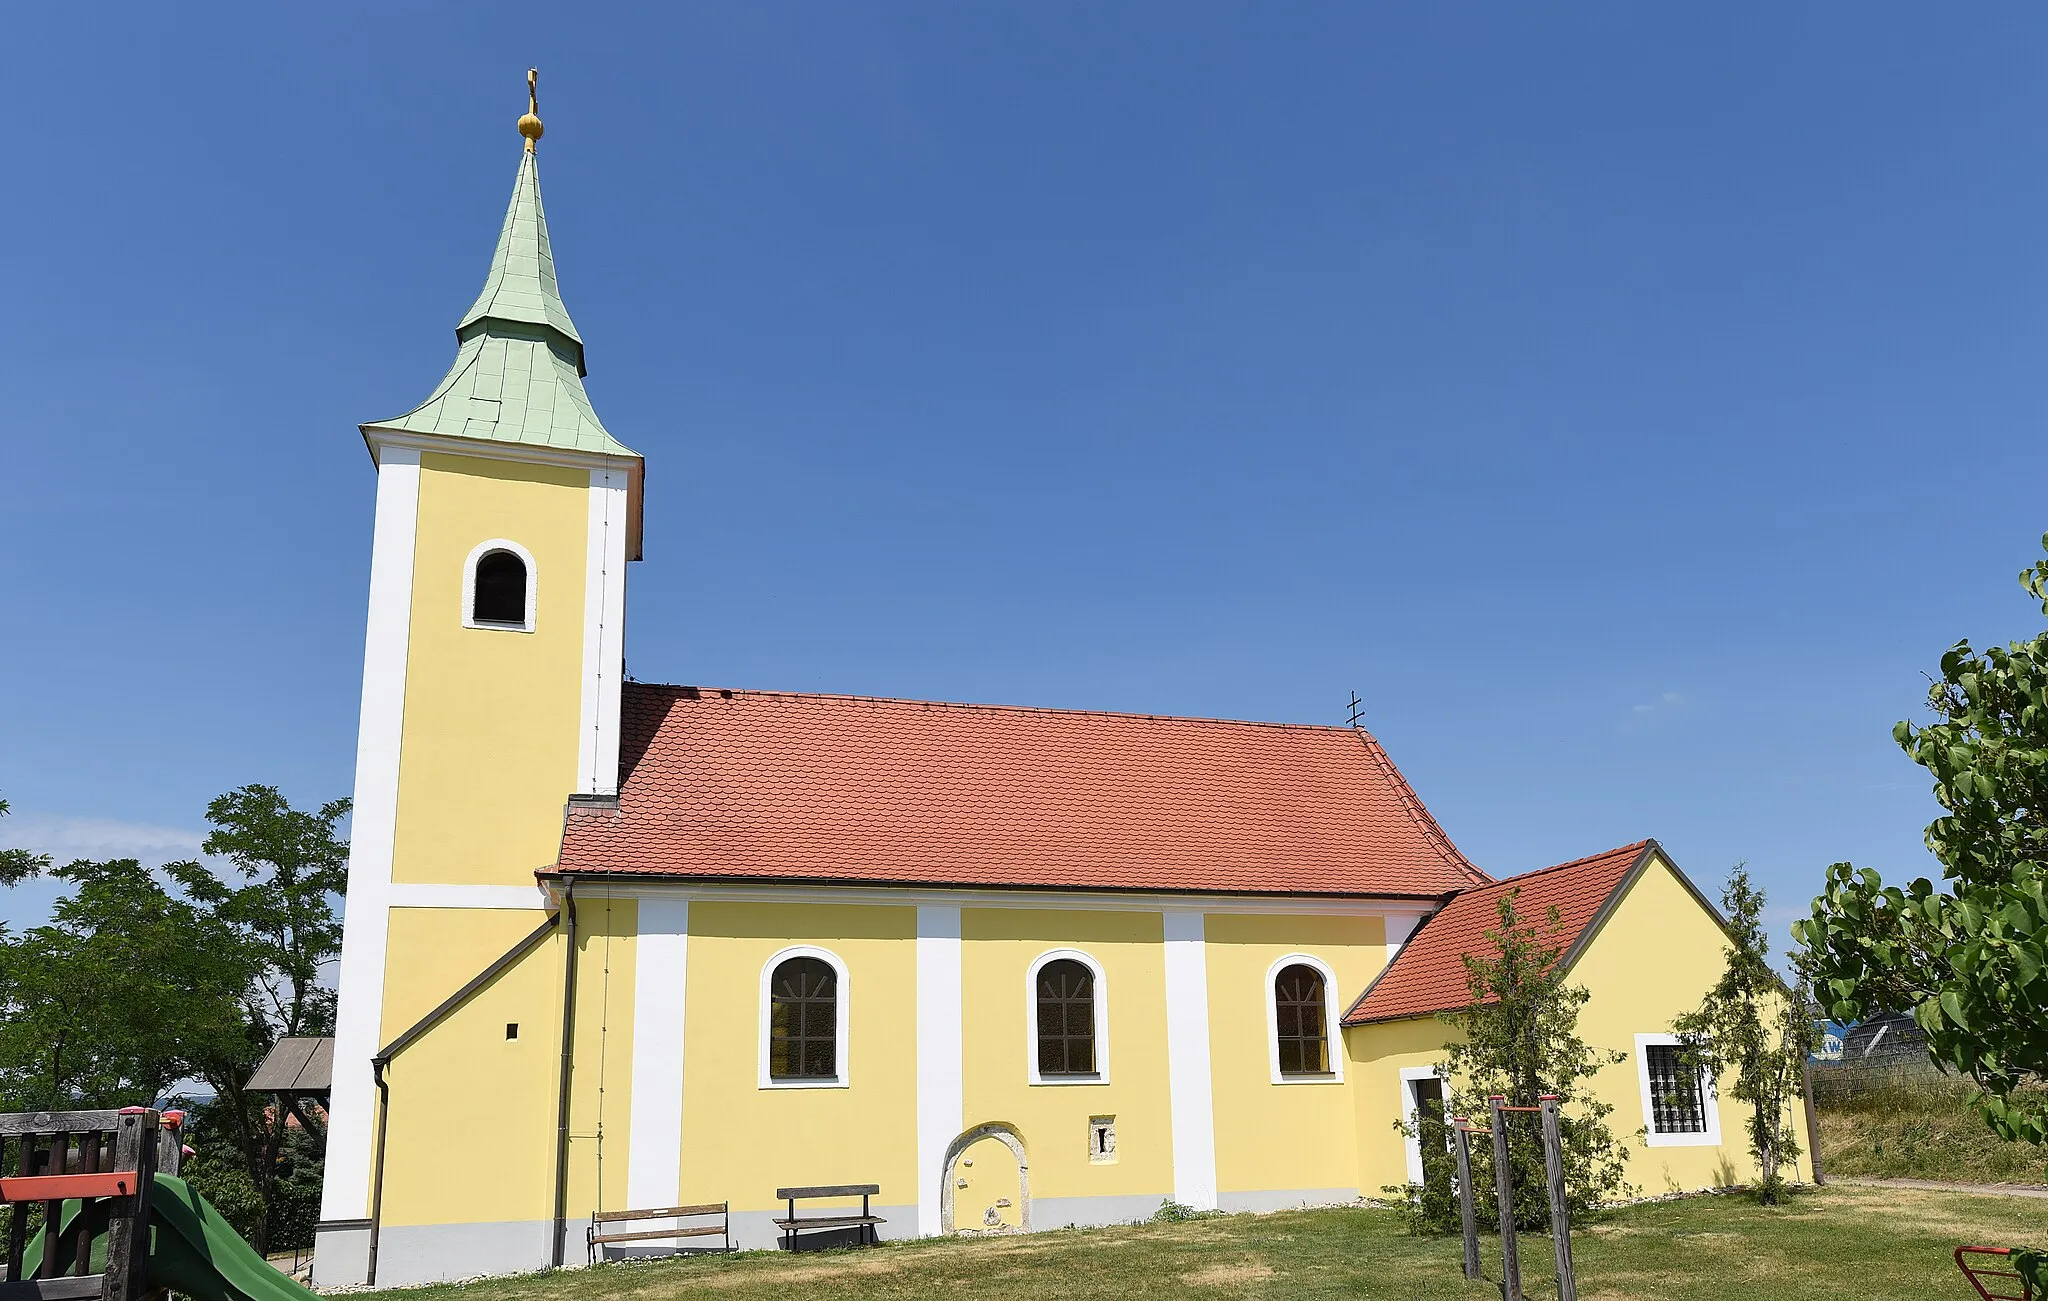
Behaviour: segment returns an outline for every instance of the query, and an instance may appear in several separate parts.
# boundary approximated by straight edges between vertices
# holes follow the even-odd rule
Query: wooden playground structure
[[[6,1205],[5,1278],[0,1283],[0,1301],[67,1301],[96,1297],[106,1301],[140,1301],[152,1291],[148,1269],[150,1200],[156,1173],[177,1174],[183,1161],[182,1112],[135,1107],[114,1110],[0,1114],[0,1168],[15,1171],[0,1178],[0,1201]],[[30,1228],[38,1213],[43,1231],[32,1256]],[[104,1260],[95,1267],[93,1244],[104,1238]],[[67,1200],[78,1206],[68,1225],[64,1219]]]

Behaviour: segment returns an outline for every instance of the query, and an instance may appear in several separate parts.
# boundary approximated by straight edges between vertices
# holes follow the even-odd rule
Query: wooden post
[[[1523,1301],[1521,1286],[1513,1201],[1513,1181],[1506,1123],[1505,1098],[1499,1094],[1489,1098],[1497,1200],[1501,1240],[1504,1301]]]
[[[21,1281],[25,1256],[28,1203],[15,1203],[8,1206],[10,1220],[6,1248],[6,1273],[9,1281]],[[36,1141],[35,1134],[26,1132],[19,1135],[16,1169],[18,1175],[32,1175]]]
[[[1455,1153],[1464,1260],[1464,1277],[1470,1281],[1481,1278],[1481,1270],[1471,1176],[1469,1117],[1459,1116],[1454,1119]]]
[[[43,1250],[39,1273],[39,1278],[52,1279],[61,1275],[65,1264],[58,1246],[63,1204],[62,1198],[43,1202]],[[52,1176],[67,1174],[71,1135],[67,1132],[59,1131],[52,1134],[45,1164],[45,1173]]]
[[[158,1114],[149,1108],[124,1108],[117,1117],[114,1170],[135,1170],[138,1184],[134,1195],[117,1199],[110,1219],[102,1301],[142,1301],[148,1292],[149,1213],[155,1167]]]
[[[182,1162],[184,1112],[176,1110],[162,1112],[157,1139],[157,1172],[175,1176],[179,1174]]]
[[[1564,1175],[1558,1098],[1554,1095],[1543,1095],[1539,1100],[1545,1150],[1545,1163],[1549,1195],[1559,1301],[1576,1301],[1577,1295],[1570,1237],[1571,1227]]]
[[[1819,1125],[1813,1097],[1813,1075],[1810,1055],[1802,1064],[1802,1094],[1808,1139],[1808,1152],[1812,1173],[1812,1182],[1817,1186],[1825,1183],[1819,1151],[1820,1142]]]
[[[75,1248],[75,1272],[79,1277],[92,1274],[91,1253],[94,1231],[101,1208],[96,1200],[88,1199],[82,1202],[79,1214]],[[81,1137],[79,1173],[96,1173],[100,1169],[101,1133],[96,1129],[87,1132]]]

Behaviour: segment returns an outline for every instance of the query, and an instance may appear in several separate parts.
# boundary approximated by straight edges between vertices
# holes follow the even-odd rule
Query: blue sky
[[[485,267],[516,167],[524,68],[541,65],[544,183],[564,294],[589,345],[590,393],[609,428],[648,457],[646,560],[630,576],[628,669],[647,680],[1337,723],[1349,693],[1453,837],[1483,867],[1509,873],[1654,835],[1707,887],[1747,858],[1788,918],[1836,858],[1919,874],[1927,785],[1888,737],[1948,643],[2030,635],[2042,618],[2013,582],[2048,525],[2042,485],[2048,14],[2037,7],[1725,6],[784,5],[29,9],[12,14],[0,313],[0,791],[15,807],[0,836],[65,853],[189,853],[211,795],[258,780],[309,804],[350,790],[374,477],[354,425],[408,409],[439,379]],[[0,915],[30,916],[46,897],[22,891]]]

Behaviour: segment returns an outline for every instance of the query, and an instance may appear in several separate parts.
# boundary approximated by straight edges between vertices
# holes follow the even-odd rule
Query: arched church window
[[[525,627],[527,622],[529,577],[526,563],[521,557],[509,551],[490,551],[478,559],[475,567],[471,614],[473,622],[482,625]]]
[[[774,1081],[835,1080],[839,1072],[839,984],[835,968],[819,957],[801,956],[787,959],[775,966],[770,981],[768,1075]]]
[[[1096,974],[1081,961],[1061,957],[1039,966],[1036,979],[1037,1064],[1040,1076],[1095,1076],[1098,1070],[1095,1036]]]
[[[1275,977],[1273,990],[1278,1068],[1282,1076],[1321,1075],[1329,1073],[1325,1010],[1325,982],[1322,973],[1301,962],[1283,967]]]

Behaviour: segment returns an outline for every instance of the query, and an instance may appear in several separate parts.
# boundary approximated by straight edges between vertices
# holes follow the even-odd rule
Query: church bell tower
[[[546,916],[534,875],[557,857],[565,803],[617,796],[626,562],[640,558],[643,459],[602,425],[584,388],[585,344],[560,295],[536,169],[542,129],[531,72],[529,110],[517,123],[525,145],[483,288],[456,327],[458,351],[443,380],[412,410],[360,426],[378,480],[322,1226],[367,1223],[377,1114],[372,1059],[386,1041],[421,1014],[414,1003],[446,995],[424,973],[481,968],[505,941]]]

